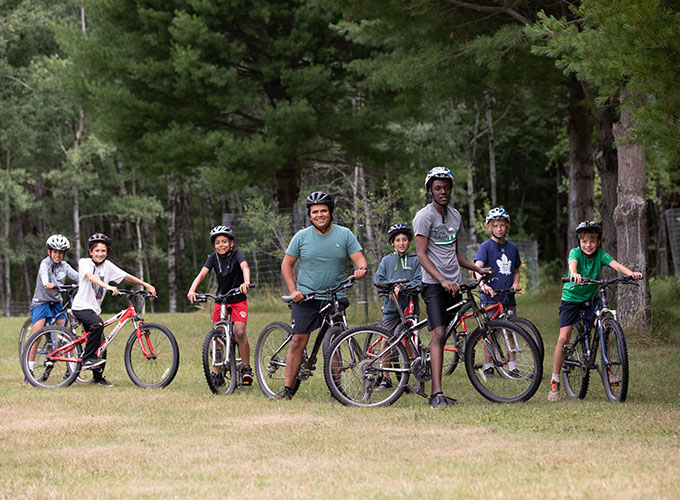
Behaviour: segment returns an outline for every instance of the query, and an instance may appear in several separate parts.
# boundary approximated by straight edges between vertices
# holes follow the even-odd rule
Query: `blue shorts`
[[[44,319],[51,320],[47,322],[53,321],[56,317],[63,309],[62,304],[54,302],[47,302],[45,303],[39,304],[31,307],[31,311],[32,323],[36,324],[35,323],[40,320]]]

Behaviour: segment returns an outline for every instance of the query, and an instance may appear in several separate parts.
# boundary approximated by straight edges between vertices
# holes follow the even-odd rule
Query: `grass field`
[[[465,404],[443,410],[431,410],[423,397],[405,394],[393,407],[369,410],[349,409],[331,401],[320,370],[289,403],[266,400],[255,385],[226,397],[212,397],[203,378],[199,351],[210,322],[207,313],[147,315],[146,319],[166,324],[180,341],[181,361],[177,378],[165,390],[144,390],[134,386],[125,373],[121,352],[129,332],[122,332],[110,347],[107,378],[116,385],[111,389],[75,384],[67,389],[39,390],[23,384],[17,356],[17,335],[23,318],[0,318],[0,498],[531,498],[680,498],[680,308],[675,285],[663,284],[653,287],[657,320],[653,337],[630,334],[631,383],[627,403],[610,404],[595,373],[586,400],[549,403],[546,398],[558,323],[556,310],[559,292],[520,297],[519,312],[535,321],[545,336],[546,352],[544,381],[534,399],[519,405],[492,405],[475,392],[461,368],[445,380],[445,391]],[[270,320],[288,320],[287,308],[254,300],[248,332],[253,352],[258,332]],[[363,313],[353,312],[352,324],[363,322]]]

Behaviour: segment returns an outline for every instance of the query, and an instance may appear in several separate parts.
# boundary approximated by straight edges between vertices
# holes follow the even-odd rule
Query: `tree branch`
[[[487,6],[465,1],[457,0],[445,0],[449,3],[456,6],[481,12],[489,12],[506,14],[524,24],[529,25],[533,24],[530,20],[518,12],[505,6]]]

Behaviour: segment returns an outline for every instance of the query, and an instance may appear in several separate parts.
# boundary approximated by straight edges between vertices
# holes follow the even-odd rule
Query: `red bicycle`
[[[177,372],[179,364],[179,349],[174,335],[163,325],[146,322],[138,315],[132,299],[138,296],[144,299],[154,296],[145,290],[129,290],[119,289],[118,293],[126,297],[129,306],[104,322],[104,328],[117,323],[98,349],[97,356],[102,357],[110,343],[129,321],[133,323],[134,329],[128,339],[124,353],[125,366],[129,377],[136,385],[147,388],[164,387],[171,383]],[[22,369],[29,383],[38,388],[53,388],[69,386],[75,381],[81,370],[81,358],[83,346],[88,336],[87,332],[79,336],[74,330],[60,326],[50,325],[40,329],[30,337],[23,351],[21,362]],[[33,370],[29,369],[28,356],[32,346],[37,344],[36,355]]]

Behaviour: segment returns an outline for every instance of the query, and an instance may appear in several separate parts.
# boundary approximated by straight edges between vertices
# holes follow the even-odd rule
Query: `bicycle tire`
[[[60,357],[73,358],[73,362],[61,361],[51,362],[47,356],[57,348],[72,341],[76,338],[69,330],[63,327],[50,325],[42,328],[33,333],[24,346],[21,361],[21,367],[27,381],[35,387],[51,389],[70,386],[77,377],[80,370],[81,344],[75,344],[67,351],[60,353]],[[28,359],[32,346],[38,344],[33,370],[29,370]]]
[[[142,334],[141,338],[144,343],[144,349],[150,351],[149,345],[153,350],[153,355],[145,356],[144,352],[136,331],[132,332],[126,344],[124,355],[125,368],[133,383],[143,388],[156,388],[165,387],[172,382],[178,370],[180,358],[179,348],[174,336],[168,328],[158,323],[140,323]]]
[[[322,356],[324,359],[326,354],[330,349],[333,342],[338,336],[341,332],[345,330],[344,326],[338,325],[334,325],[328,328],[324,335],[322,343]]]
[[[226,338],[227,332],[225,332],[226,325],[214,328],[205,337],[202,350],[202,361],[204,373],[208,386],[213,393],[227,395],[232,393],[236,388],[238,382],[234,342],[230,343],[229,348],[228,359],[225,364]],[[214,370],[215,366],[219,366],[219,373]]]
[[[584,399],[588,391],[590,376],[590,370],[587,364],[587,355],[584,342],[578,339],[573,345],[564,349],[564,360],[560,372],[563,386],[568,397],[576,399]]]
[[[623,331],[619,323],[613,318],[604,318],[604,327],[603,342],[601,349],[606,352],[610,362],[606,365],[603,357],[600,373],[606,394],[610,402],[623,402],[626,400],[629,381],[629,368],[627,347]]]
[[[290,326],[282,322],[272,322],[264,327],[258,337],[255,350],[255,373],[260,388],[264,395],[273,399],[285,386],[285,375],[286,359],[293,333]],[[292,390],[293,394],[297,393],[301,380],[296,377]]]
[[[345,406],[366,407],[390,406],[400,397],[408,383],[410,367],[410,362],[405,348],[400,342],[381,355],[382,351],[386,349],[385,341],[392,338],[392,333],[383,328],[370,325],[363,325],[346,330],[339,335],[324,358],[324,377],[332,396]],[[391,387],[382,388],[379,384],[385,374],[391,378]],[[376,355],[381,359],[376,361]]]
[[[544,359],[545,350],[543,341],[542,336],[540,332],[534,323],[527,319],[522,317],[512,316],[508,318],[513,322],[519,324],[523,328],[530,334],[531,334],[534,341],[535,342],[542,360]]]
[[[468,377],[475,388],[483,397],[493,402],[506,403],[527,401],[535,394],[541,382],[542,374],[542,362],[536,345],[531,336],[512,322],[505,320],[486,320],[484,328],[478,328],[472,332],[467,342],[465,352],[465,364]],[[495,369],[493,376],[486,376],[484,368],[484,354],[486,350],[494,361]],[[510,371],[508,365],[511,360],[511,351],[515,354],[516,376]]]
[[[31,337],[32,333],[32,317],[27,318],[21,327],[18,342],[18,352],[20,363],[23,352],[23,348],[27,340]]]

